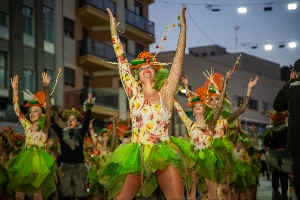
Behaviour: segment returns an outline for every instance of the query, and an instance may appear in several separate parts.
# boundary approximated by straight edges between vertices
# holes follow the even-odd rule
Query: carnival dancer
[[[89,180],[90,184],[89,192],[91,197],[95,200],[100,200],[100,193],[102,193],[103,194],[105,199],[107,199],[107,194],[104,190],[104,188],[99,182],[97,177],[97,173],[99,170],[103,165],[107,159],[110,154],[114,151],[116,144],[117,127],[115,126],[118,126],[118,133],[128,131],[128,126],[124,124],[120,127],[116,124],[115,117],[111,117],[111,119],[113,123],[107,128],[102,129],[99,134],[95,133],[94,126],[93,128],[93,123],[94,119],[93,118],[90,122],[89,128],[91,136],[92,137],[95,150],[96,154],[93,157],[93,166],[91,170],[88,175]],[[110,145],[108,144],[110,139]]]
[[[4,163],[8,160],[10,151],[13,151],[14,147],[13,141],[11,139],[9,135],[9,132],[5,130],[5,126],[0,132],[0,199],[4,199],[3,200],[7,199],[7,195],[8,191],[7,185],[9,181],[9,180],[4,167]]]
[[[70,199],[73,197],[81,200],[85,200],[87,197],[87,180],[88,170],[84,162],[84,146],[83,148],[84,137],[88,130],[91,116],[91,109],[95,102],[95,98],[92,98],[92,94],[88,94],[88,99],[84,102],[83,109],[85,111],[85,115],[81,129],[79,125],[82,121],[81,113],[74,108],[65,110],[60,114],[63,121],[68,123],[66,128],[62,128],[52,119],[51,127],[56,133],[60,141],[61,153],[61,163],[58,174],[59,176],[60,185],[59,187],[61,199],[65,200]]]
[[[18,77],[17,75],[10,79],[13,91],[13,99],[14,109],[17,116],[25,131],[26,138],[25,142],[25,146],[21,148],[20,152],[14,157],[5,163],[5,167],[10,180],[11,185],[16,194],[15,196],[17,200],[24,199],[25,195],[32,196],[36,199],[47,199],[55,190],[55,179],[52,174],[52,172],[55,160],[53,156],[49,155],[44,149],[45,145],[51,125],[51,107],[52,109],[49,87],[50,78],[46,73],[42,73],[42,80],[45,92],[39,91],[34,95],[27,90],[25,93],[32,98],[24,107],[29,107],[29,113],[30,121],[28,121],[23,113],[21,113],[18,96]]]
[[[224,200],[228,200],[231,199],[229,184],[229,176],[234,170],[234,163],[235,157],[233,151],[233,146],[230,141],[226,139],[226,133],[227,125],[243,113],[244,113],[246,109],[249,102],[250,96],[251,91],[253,86],[255,86],[258,80],[257,75],[254,80],[250,79],[245,99],[243,105],[232,113],[226,108],[221,111],[220,117],[216,124],[214,132],[212,145],[215,153],[219,156],[222,161],[224,166],[224,170],[219,173],[223,176],[219,177],[219,181],[222,185],[222,192],[224,196]],[[214,73],[213,77],[214,80],[207,79],[204,84],[204,88],[205,87],[209,88],[209,92],[208,94],[210,101],[210,105],[215,109],[220,97],[220,91],[222,91],[223,77],[219,73]],[[238,56],[236,63],[238,63]]]
[[[288,190],[288,182],[289,174],[292,174],[292,164],[293,166],[291,155],[286,149],[287,140],[288,136],[288,127],[286,123],[287,112],[277,112],[273,110],[268,111],[270,119],[271,124],[266,127],[266,131],[264,137],[264,146],[268,148],[268,152],[266,156],[266,159],[269,171],[271,172],[272,188],[273,188],[272,195],[272,200],[285,200],[289,198],[287,194]],[[295,191],[290,195],[295,197]],[[280,185],[281,189],[281,194],[278,190]],[[290,186],[293,187],[293,185]]]
[[[178,113],[181,119],[186,126],[188,130],[188,134],[190,139],[193,146],[192,149],[195,156],[196,163],[194,169],[192,173],[195,177],[193,179],[193,184],[191,189],[189,193],[189,199],[196,199],[196,189],[199,177],[202,178],[206,178],[206,185],[213,185],[216,187],[210,187],[208,193],[208,199],[216,199],[217,173],[218,169],[216,168],[221,165],[221,162],[219,165],[215,163],[220,161],[219,157],[211,150],[212,132],[214,130],[214,126],[220,114],[222,108],[223,100],[225,96],[226,89],[224,89],[220,97],[219,103],[220,105],[214,111],[212,118],[209,123],[207,123],[205,113],[209,113],[210,106],[208,103],[207,94],[208,92],[206,88],[202,87],[197,88],[194,93],[190,93],[188,86],[188,80],[187,76],[181,78],[186,90],[186,95],[188,99],[187,107],[192,107],[193,111],[193,115],[197,121],[194,122],[188,118],[186,114],[176,99],[174,101],[174,106]],[[229,71],[224,82],[223,88],[227,88],[227,81],[232,73],[232,71]],[[176,144],[180,143],[181,139],[171,137],[171,140]]]
[[[130,63],[126,58],[122,44],[117,33],[118,24],[115,20],[110,10],[108,9],[111,25],[111,32],[114,49],[117,57],[119,68],[120,77],[128,98],[129,99],[130,119],[132,123],[132,134],[131,143],[122,145],[111,154],[107,161],[98,173],[100,183],[103,184],[108,191],[108,199],[132,199],[135,195],[140,193],[146,197],[150,196],[157,186],[159,185],[167,199],[184,199],[184,180],[186,180],[186,175],[184,169],[185,164],[180,151],[169,139],[168,131],[172,114],[174,96],[179,82],[182,71],[182,65],[186,41],[185,7],[181,10],[180,21],[180,34],[174,59],[169,74],[163,81],[157,75],[166,72],[166,68],[162,67],[162,63],[157,62],[155,56],[147,52],[141,52],[135,60]],[[136,80],[129,69],[133,69],[136,74]]]

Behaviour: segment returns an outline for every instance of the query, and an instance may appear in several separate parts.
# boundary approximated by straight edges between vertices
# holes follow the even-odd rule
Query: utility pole
[[[235,51],[237,54],[237,48],[238,42],[237,31],[239,30],[240,26],[236,26],[234,27],[235,31]]]

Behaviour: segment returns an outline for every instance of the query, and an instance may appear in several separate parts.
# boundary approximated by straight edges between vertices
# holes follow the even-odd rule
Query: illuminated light
[[[244,5],[243,7],[239,7],[238,9],[238,13],[246,13],[247,11],[247,9]]]
[[[266,45],[265,45],[264,49],[265,47],[265,50],[272,50],[272,45],[268,45],[270,44]]]
[[[290,42],[289,44],[289,48],[295,48],[297,46],[295,42]]]
[[[297,4],[295,3],[291,3],[289,4],[288,5],[288,9],[291,10],[297,9]]]
[[[184,88],[180,90],[180,92],[185,94],[186,92],[186,88],[185,90]]]

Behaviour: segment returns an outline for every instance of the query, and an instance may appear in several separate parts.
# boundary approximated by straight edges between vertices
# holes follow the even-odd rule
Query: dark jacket
[[[274,110],[280,112],[288,110],[289,114],[288,121],[288,140],[287,149],[292,152],[300,152],[299,144],[300,138],[300,77],[298,77],[298,78],[290,80],[291,81],[287,82],[279,92],[276,97],[274,101],[273,106]]]

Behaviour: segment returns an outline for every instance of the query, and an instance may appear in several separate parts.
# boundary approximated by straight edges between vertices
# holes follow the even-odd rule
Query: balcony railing
[[[125,19],[126,23],[127,23],[149,34],[152,36],[154,36],[154,23],[142,17],[127,9],[125,11]]]
[[[108,12],[105,10],[109,7],[115,17],[116,11],[116,6],[115,2],[108,0],[79,0],[79,7],[82,7],[86,5],[89,5],[98,9],[106,13]]]
[[[107,107],[110,108],[114,109],[118,109],[118,103],[119,89],[117,88],[109,88],[105,89],[95,88],[89,88],[89,92],[92,93],[92,96],[97,98],[96,99],[95,104],[99,106]]]
[[[108,45],[98,41],[91,38],[86,38],[80,41],[80,55],[82,56],[86,54],[90,54],[95,56],[100,57],[113,62],[116,62],[116,58],[114,50],[112,46]]]

